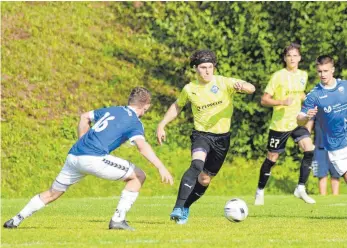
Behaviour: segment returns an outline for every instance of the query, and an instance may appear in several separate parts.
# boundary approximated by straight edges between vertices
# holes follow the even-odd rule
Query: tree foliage
[[[182,89],[182,82],[190,76],[187,59],[194,50],[206,48],[215,51],[218,57],[218,73],[222,75],[241,78],[254,84],[258,88],[254,96],[241,96],[235,99],[236,110],[234,114],[232,126],[232,148],[234,153],[244,155],[249,158],[259,156],[264,153],[268,125],[272,110],[260,106],[259,101],[263,91],[272,73],[282,67],[282,52],[284,47],[292,42],[301,42],[303,60],[300,67],[309,71],[309,90],[317,83],[314,61],[317,56],[324,54],[330,54],[338,61],[336,77],[347,77],[346,60],[347,50],[346,46],[347,36],[347,4],[343,2],[144,2],[139,5],[127,3],[116,3],[115,12],[123,17],[124,23],[133,29],[140,30],[152,37],[159,43],[167,45],[170,49],[169,54],[186,59],[186,63],[166,65],[165,69],[175,72],[178,76],[168,79],[172,85]],[[164,106],[168,106],[172,102],[163,102]],[[290,149],[295,153],[297,149]]]
[[[232,136],[230,153],[222,171],[211,187],[211,192],[215,194],[227,194],[232,187],[233,192],[252,193],[256,185],[259,168],[264,156],[271,109],[260,106],[260,97],[272,73],[282,67],[281,53],[284,46],[293,41],[301,42],[303,60],[300,66],[309,72],[309,91],[317,81],[314,65],[315,58],[324,53],[331,53],[336,60],[336,77],[346,78],[347,32],[347,2],[172,2],[1,2],[2,76],[2,135],[1,139],[2,151],[2,196],[29,196],[48,187],[62,166],[67,152],[77,138],[76,129],[79,114],[100,107],[125,104],[131,88],[138,85],[148,87],[153,93],[153,108],[143,118],[147,139],[153,145],[156,141],[155,134],[156,126],[169,106],[174,101],[184,85],[194,78],[194,73],[189,67],[188,57],[196,49],[208,48],[216,52],[219,60],[217,74],[241,78],[254,84],[258,90],[253,96],[241,95],[235,98],[235,110],[231,128]],[[190,144],[189,137],[192,127],[192,116],[188,105],[176,120],[167,127],[168,141],[163,147],[154,146],[155,150],[174,175],[177,182],[190,162]],[[288,156],[282,161],[287,167],[275,169],[270,184],[273,193],[290,191],[296,183],[299,164],[295,159],[302,157],[293,142],[289,141],[286,153],[295,157]],[[132,148],[125,146],[114,153],[143,168],[151,180],[147,180],[143,194],[170,194],[176,192],[176,188],[159,186],[159,178],[156,171]],[[88,177],[81,186],[74,189],[70,195],[109,195],[109,188],[124,186]],[[316,192],[316,188],[311,183],[308,190]]]

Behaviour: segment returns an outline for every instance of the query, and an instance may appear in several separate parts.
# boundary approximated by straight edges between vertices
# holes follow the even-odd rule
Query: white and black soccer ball
[[[230,221],[235,222],[240,222],[246,219],[248,215],[248,208],[246,202],[238,198],[234,198],[226,202],[224,209],[224,213],[226,218]]]

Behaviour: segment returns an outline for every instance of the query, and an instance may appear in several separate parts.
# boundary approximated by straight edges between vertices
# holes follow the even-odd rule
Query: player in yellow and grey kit
[[[239,79],[225,77],[214,75],[214,71],[216,64],[216,57],[214,53],[208,50],[201,50],[194,52],[190,59],[190,64],[196,71],[197,78],[185,86],[178,98],[170,107],[166,113],[163,119],[159,124],[157,130],[157,138],[160,145],[166,137],[164,128],[170,122],[176,118],[181,109],[185,106],[187,102],[191,103],[192,110],[194,118],[194,129],[191,136],[191,140],[192,144],[191,149],[192,159],[190,168],[184,174],[181,180],[177,200],[173,210],[170,216],[178,224],[185,224],[188,219],[190,205],[200,198],[206,190],[211,180],[219,171],[223,163],[229,148],[230,140],[230,129],[231,119],[233,112],[233,96],[238,92],[251,94],[255,91],[255,87],[251,84]]]
[[[304,92],[308,77],[306,72],[298,69],[298,65],[301,59],[300,48],[298,44],[293,43],[284,49],[283,57],[286,67],[274,73],[271,78],[266,88],[261,100],[262,105],[268,107],[273,107],[273,115],[271,121],[267,147],[268,151],[267,157],[261,166],[257,192],[255,198],[255,205],[264,205],[264,189],[270,175],[272,166],[276,163],[280,153],[284,151],[287,141],[290,135],[304,151],[304,155],[301,163],[299,181],[294,193],[295,196],[302,199],[307,203],[314,204],[315,200],[308,196],[305,189],[305,183],[307,182],[311,168],[314,147],[311,140],[309,131],[305,127],[297,126],[296,115],[300,112],[302,100],[306,97]]]

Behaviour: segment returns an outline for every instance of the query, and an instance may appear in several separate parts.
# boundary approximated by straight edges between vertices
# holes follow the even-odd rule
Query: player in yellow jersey
[[[166,139],[165,128],[166,125],[177,117],[181,109],[185,106],[187,102],[191,103],[194,120],[194,129],[191,136],[191,149],[192,159],[190,167],[184,174],[181,180],[177,200],[170,218],[178,224],[184,224],[188,221],[189,207],[204,194],[212,179],[219,171],[224,161],[228,151],[230,142],[230,129],[231,119],[233,112],[233,96],[238,92],[251,94],[255,91],[255,87],[251,84],[239,79],[225,77],[214,75],[214,70],[217,62],[215,54],[208,50],[200,50],[193,53],[190,59],[190,65],[196,70],[196,79],[185,86],[176,101],[170,106],[163,119],[159,124],[157,130],[157,138],[160,145]]]
[[[290,135],[305,153],[301,162],[300,173],[298,184],[294,192],[295,196],[302,199],[307,203],[314,204],[315,200],[308,196],[306,192],[305,185],[308,179],[311,168],[314,147],[309,132],[306,127],[297,126],[296,117],[301,109],[301,104],[305,96],[304,92],[308,77],[306,72],[297,68],[301,59],[300,51],[300,47],[297,43],[292,43],[284,49],[283,56],[286,67],[274,73],[269,82],[261,99],[261,105],[268,107],[273,107],[273,112],[268,139],[267,148],[268,150],[267,157],[261,166],[258,187],[255,198],[255,205],[264,205],[264,188],[270,176],[272,166],[274,166],[279,156],[285,149],[287,141]]]

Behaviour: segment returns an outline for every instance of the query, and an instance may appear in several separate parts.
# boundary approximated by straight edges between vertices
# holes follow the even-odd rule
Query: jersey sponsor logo
[[[321,96],[318,98],[323,99],[328,97],[328,95],[323,95],[325,96]]]
[[[300,94],[304,91],[300,90],[291,90],[293,91],[288,91],[287,90],[286,95],[291,95]]]
[[[329,113],[330,113],[332,109],[331,106],[327,106],[329,107],[324,107],[324,112]]]
[[[201,106],[197,106],[197,110],[200,111],[207,108],[219,105],[220,103],[221,105],[223,101],[217,101],[219,102],[215,102],[205,105]]]
[[[218,92],[219,88],[215,85],[214,84],[211,88],[211,92],[215,93],[216,94]]]

